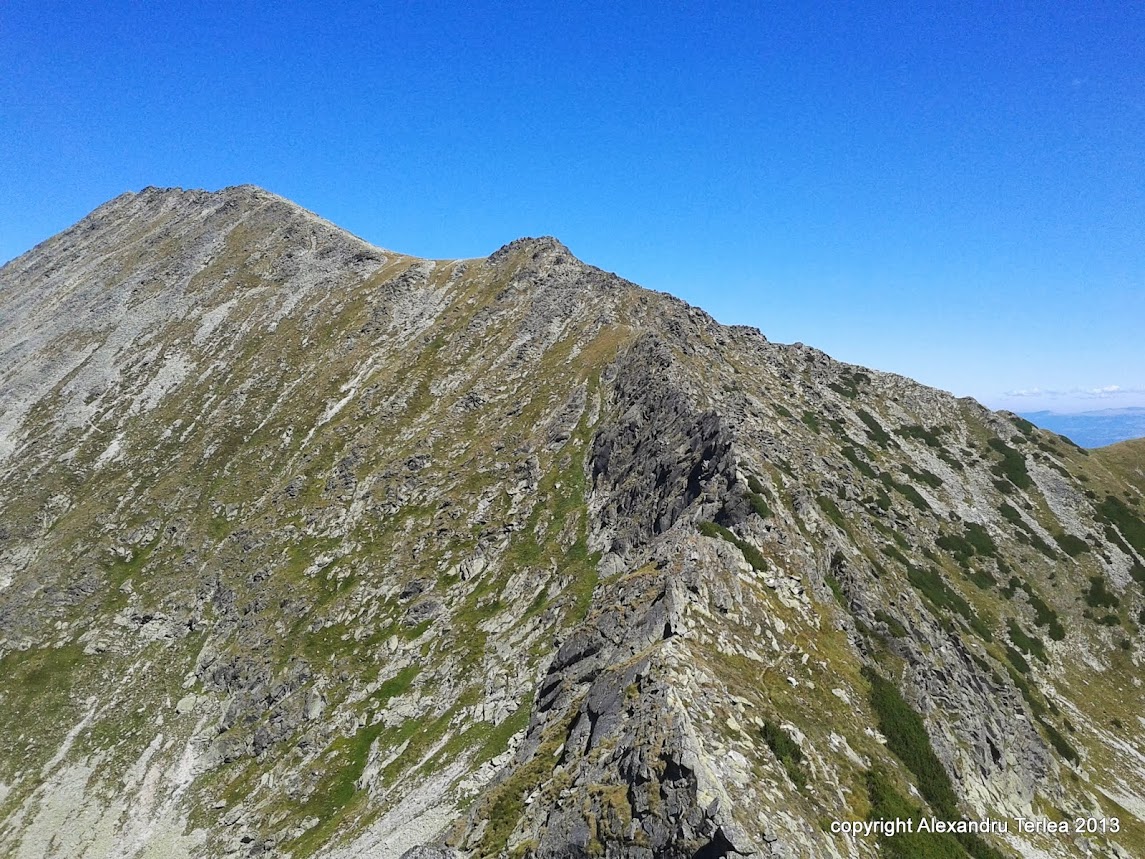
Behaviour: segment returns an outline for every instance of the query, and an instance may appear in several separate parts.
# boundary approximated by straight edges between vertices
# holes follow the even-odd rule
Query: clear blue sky
[[[6,0],[0,10],[0,261],[16,256],[120,192],[155,184],[211,188],[251,181],[286,196],[379,245],[427,257],[477,257],[520,235],[556,234],[582,259],[702,306],[722,321],[758,325],[771,339],[811,343],[844,360],[899,372],[996,406],[1032,410],[1145,404],[1145,3],[960,3],[894,10],[886,3],[299,3],[203,2],[182,4]]]

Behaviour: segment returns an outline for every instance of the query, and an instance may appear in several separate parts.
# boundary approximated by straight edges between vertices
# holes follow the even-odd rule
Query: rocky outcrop
[[[593,492],[590,503],[595,515],[592,543],[601,550],[624,558],[647,544],[652,538],[669,530],[686,509],[706,494],[709,501],[721,498],[735,482],[732,436],[716,412],[698,412],[682,389],[672,382],[671,375],[675,362],[669,348],[654,334],[646,334],[635,342],[616,367],[611,406],[617,418],[597,432],[593,443],[591,473]]]

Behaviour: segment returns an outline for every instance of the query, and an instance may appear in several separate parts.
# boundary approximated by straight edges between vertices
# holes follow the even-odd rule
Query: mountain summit
[[[0,270],[0,856],[20,857],[560,857],[1145,856],[1145,749],[1142,745],[1145,514],[1138,447],[1094,455],[1017,417],[887,374],[840,363],[811,347],[782,345],[580,262],[554,238],[518,239],[484,259],[429,261],[375,248],[277,196],[246,185],[217,192],[148,189],[119,197]]]

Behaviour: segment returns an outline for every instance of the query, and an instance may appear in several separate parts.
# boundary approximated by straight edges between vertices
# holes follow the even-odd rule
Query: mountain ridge
[[[1134,460],[1091,455],[1024,421],[896,376],[840,363],[810,346],[773,344],[753,328],[721,326],[701,310],[580,262],[552,237],[514,240],[484,259],[427,261],[375,248],[279,198],[240,185],[236,191],[127,194],[0,270],[0,629],[0,788],[0,856],[401,856],[692,856],[1071,855],[1084,848],[1127,857],[1145,848],[1138,750],[1145,536]],[[1121,814],[1121,832],[893,841],[832,834],[821,822],[891,814]]]

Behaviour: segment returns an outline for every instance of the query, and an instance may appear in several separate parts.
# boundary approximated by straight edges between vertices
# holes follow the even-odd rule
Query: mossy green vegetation
[[[1091,550],[1087,542],[1073,535],[1059,531],[1053,535],[1055,541],[1062,550],[1070,557],[1076,557]]]
[[[911,503],[917,509],[924,512],[928,512],[932,509],[925,499],[912,485],[895,480],[890,474],[883,472],[880,476],[880,480],[889,488],[899,493]]]
[[[835,599],[842,608],[848,609],[848,605],[845,594],[839,581],[831,574],[827,573],[824,578]]]
[[[961,616],[978,635],[987,641],[993,641],[993,634],[989,627],[978,615],[966,600],[946,583],[937,569],[933,567],[924,568],[907,563],[908,581],[937,609],[949,609]]]
[[[761,518],[768,518],[773,514],[763,494],[755,491],[748,492],[748,500],[754,512]]]
[[[767,564],[762,554],[755,546],[737,537],[733,532],[726,528],[709,521],[699,522],[699,529],[702,534],[707,537],[722,539],[738,547],[746,560],[756,571],[763,571],[767,570]]]
[[[356,784],[365,768],[372,747],[386,729],[381,721],[360,728],[354,735],[335,739],[326,753],[326,773],[311,795],[297,810],[297,820],[315,816],[320,823],[299,837],[293,846],[298,855],[308,855],[320,847],[336,829],[351,805],[360,800]],[[379,705],[407,691],[421,668],[415,665],[406,668],[382,683],[373,697]],[[396,742],[406,741],[407,736]]]
[[[761,731],[761,735],[768,747],[779,761],[793,784],[800,789],[806,787],[807,777],[802,765],[804,756],[801,748],[782,727],[769,720],[765,719]]]
[[[0,733],[0,748],[4,761],[22,760],[28,765],[45,757],[55,749],[41,744],[41,740],[61,737],[75,720],[75,704],[72,693],[78,678],[82,675],[85,659],[82,648],[76,642],[60,647],[33,648],[25,651],[9,651],[0,661],[0,723],[10,728]],[[37,732],[34,739],[20,738],[20,726],[38,725],[47,730]],[[16,773],[6,773],[8,782]]]
[[[1061,757],[1075,764],[1080,763],[1080,756],[1078,752],[1054,726],[1045,719],[1038,719],[1038,723],[1049,742]]]
[[[1017,415],[1010,415],[1011,422],[1018,428],[1020,432],[1028,438],[1032,438],[1036,432],[1036,426],[1031,422]]]
[[[1104,577],[1099,575],[1090,577],[1090,586],[1085,595],[1085,601],[1091,608],[1117,608],[1120,604],[1120,599],[1107,589]]]
[[[1097,512],[1108,524],[1116,526],[1127,542],[1134,547],[1139,554],[1145,555],[1145,522],[1140,518],[1120,499],[1110,493],[1097,507]]]
[[[869,478],[874,479],[878,478],[877,472],[874,469],[866,460],[859,456],[854,446],[844,446],[841,451],[844,457],[850,461],[860,473]]]
[[[934,753],[922,719],[915,710],[908,705],[897,688],[873,669],[865,667],[862,672],[870,685],[870,702],[878,721],[878,728],[887,740],[887,746],[904,764],[917,780],[919,791],[936,812],[957,814],[957,800],[951,782],[942,765]]]
[[[925,484],[935,489],[941,488],[944,485],[942,479],[925,468],[920,470],[914,468],[908,464],[903,464],[903,472],[914,481]]]
[[[949,430],[948,427],[927,428],[917,424],[915,425],[906,425],[896,430],[896,434],[906,437],[923,441],[930,447],[936,449],[942,448],[941,434]]]
[[[888,447],[892,441],[891,437],[873,415],[863,409],[857,409],[856,414],[866,427],[870,439],[882,447]]]
[[[1027,634],[1016,621],[1010,620],[1007,627],[1009,637],[1014,646],[1026,653],[1034,655],[1044,663],[1047,659],[1044,643],[1038,638]]]
[[[891,636],[897,638],[905,638],[907,635],[907,631],[903,624],[882,609],[876,609],[874,613],[875,619],[886,626]]]
[[[856,388],[850,385],[842,384],[832,382],[828,384],[828,388],[836,392],[849,399],[854,399],[858,396],[858,392]]]
[[[942,534],[936,540],[936,545],[951,554],[962,568],[969,570],[971,559],[978,555],[984,558],[998,558],[998,548],[994,540],[981,525],[969,521],[963,525],[963,534]],[[985,574],[984,583],[988,586],[995,582],[992,576]]]
[[[906,702],[898,688],[872,668],[864,667],[863,674],[870,685],[870,702],[878,721],[878,728],[887,740],[887,748],[897,756],[914,776],[920,793],[938,817],[953,821],[961,817],[952,783],[943,766],[935,754],[921,716]],[[979,859],[1002,859],[1001,855],[975,834],[960,834],[951,839],[953,845],[936,836],[921,839],[915,848],[925,851],[899,855],[915,857],[932,856],[963,856],[968,854]],[[890,789],[887,781],[869,783],[872,810],[888,804],[902,806],[905,802]]]
[[[1018,528],[1017,538],[1022,542],[1032,545],[1048,558],[1056,560],[1058,556],[1054,551],[1024,520],[1016,508],[1004,501],[999,507],[999,511],[1004,518]]]
[[[894,431],[897,435],[922,441],[929,447],[948,465],[958,471],[963,471],[965,467],[962,461],[947,449],[941,439],[941,435],[949,432],[951,428],[946,425],[930,428],[915,424],[904,426]]]
[[[1008,660],[1013,667],[1022,674],[1030,674],[1032,669],[1029,664],[1023,656],[1015,649],[1009,645],[1005,645],[1005,652]]]
[[[1065,639],[1065,630],[1059,619],[1057,612],[1048,606],[1030,585],[1023,582],[1022,584],[1031,605],[1035,612],[1035,627],[1048,627],[1048,634],[1052,640],[1059,641]]]
[[[1000,478],[1004,478],[1020,489],[1028,489],[1034,484],[1029,475],[1025,459],[1021,453],[1008,445],[1000,438],[994,437],[988,440],[989,446],[1000,455],[1001,461],[990,469]]]
[[[892,835],[880,834],[879,839],[879,855],[885,859],[965,859],[966,852],[952,834],[944,833],[930,834],[914,831]],[[867,820],[912,820],[916,825],[911,829],[917,829],[917,823],[923,819],[923,808],[910,800],[896,787],[892,778],[883,768],[875,766],[867,773],[866,786],[870,809]]]
[[[568,725],[567,721],[549,728],[531,760],[512,771],[507,778],[489,791],[482,800],[481,815],[488,823],[482,835],[479,851],[481,856],[505,856],[507,842],[523,813],[526,799],[531,790],[548,782],[552,775],[555,756],[567,731]]]
[[[847,525],[846,520],[833,499],[827,496],[817,496],[816,501],[825,514],[843,531],[847,531]]]

